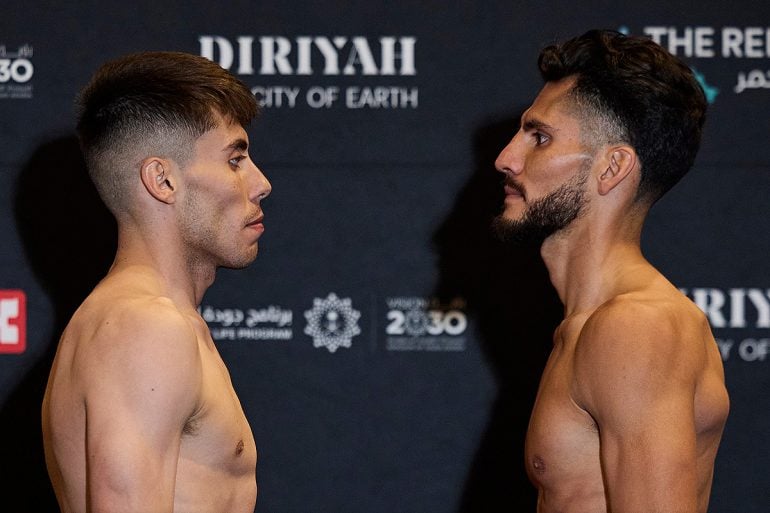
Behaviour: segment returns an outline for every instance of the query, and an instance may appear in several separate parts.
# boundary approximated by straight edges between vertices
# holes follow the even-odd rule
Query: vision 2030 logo
[[[391,351],[464,351],[466,346],[465,334],[468,324],[467,316],[465,312],[465,301],[461,298],[456,298],[445,304],[434,298],[412,297],[391,297],[386,299],[387,310],[385,331],[386,337],[386,350]]]
[[[32,98],[32,84],[29,83],[33,76],[34,72],[34,67],[31,61],[33,54],[33,49],[31,45],[27,44],[21,46],[14,52],[9,50],[6,45],[0,44],[0,99],[27,99]]]

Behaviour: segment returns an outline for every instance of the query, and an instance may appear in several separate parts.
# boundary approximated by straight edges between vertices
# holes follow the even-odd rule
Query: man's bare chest
[[[557,341],[543,372],[535,404],[530,419],[525,448],[527,470],[531,480],[540,488],[565,489],[575,485],[601,488],[601,474],[599,454],[599,435],[595,423],[589,414],[578,406],[573,399],[573,351],[569,344],[561,344]]]
[[[202,350],[202,363],[201,396],[199,410],[190,418],[185,428],[185,436],[182,442],[181,455],[194,455],[209,461],[211,466],[227,473],[238,474],[253,472],[256,465],[256,447],[252,432],[230,378],[227,368],[216,350],[213,346]]]

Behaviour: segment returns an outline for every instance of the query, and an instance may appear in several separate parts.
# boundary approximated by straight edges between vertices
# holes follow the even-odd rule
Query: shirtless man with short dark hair
[[[256,445],[224,364],[197,309],[218,267],[243,268],[256,259],[258,240],[264,231],[261,202],[271,191],[270,184],[249,157],[245,127],[257,114],[257,103],[248,88],[219,66],[201,57],[173,52],[147,52],[118,59],[102,66],[80,96],[79,135],[91,177],[118,224],[118,250],[111,269],[75,313],[61,338],[43,402],[43,429],[47,467],[63,513],[108,512],[252,513],[256,502]]]
[[[544,49],[538,63],[546,85],[522,117],[520,130],[497,158],[496,169],[504,174],[506,198],[503,212],[495,224],[505,239],[534,239],[542,242],[541,253],[565,309],[565,318],[555,332],[553,349],[544,371],[530,421],[525,450],[527,471],[539,491],[539,513],[705,513],[708,505],[715,458],[729,408],[721,359],[705,315],[643,257],[640,247],[642,225],[651,206],[691,168],[697,151],[706,107],[704,96],[690,69],[650,40],[606,31],[592,31],[565,43]]]

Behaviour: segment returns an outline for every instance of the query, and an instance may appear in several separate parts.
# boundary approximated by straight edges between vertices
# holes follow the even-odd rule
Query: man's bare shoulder
[[[657,289],[632,292],[618,295],[596,309],[587,319],[580,333],[575,350],[575,396],[584,404],[595,404],[612,396],[621,402],[634,403],[642,390],[654,395],[680,386],[686,389],[693,387],[707,361],[708,345],[713,343],[707,319],[695,305],[676,290]]]
[[[675,289],[659,289],[634,291],[618,295],[603,304],[588,317],[580,335],[580,344],[588,346],[593,350],[609,349],[618,344],[627,344],[629,350],[649,351],[666,354],[686,349],[691,344],[699,344],[710,337],[710,331],[706,315],[691,301]]]
[[[175,369],[193,369],[199,365],[200,356],[196,334],[189,316],[180,310],[169,298],[156,294],[150,287],[125,284],[122,280],[106,281],[96,288],[84,302],[73,317],[62,338],[62,344],[71,344],[74,349],[72,356],[73,375],[83,382],[99,381],[130,372],[138,372],[144,374],[173,375]]]

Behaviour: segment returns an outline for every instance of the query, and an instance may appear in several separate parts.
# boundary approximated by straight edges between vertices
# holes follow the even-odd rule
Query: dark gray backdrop
[[[652,210],[642,243],[647,256],[707,312],[723,352],[732,410],[718,458],[710,511],[750,513],[770,511],[769,395],[770,304],[768,194],[770,190],[770,8],[765,2],[615,2],[529,4],[521,2],[288,2],[77,2],[65,7],[37,0],[5,6],[0,28],[0,291],[23,291],[26,298],[26,348],[0,343],[0,510],[19,512],[56,510],[43,464],[39,428],[39,403],[58,334],[71,313],[109,265],[114,247],[114,226],[89,185],[74,137],[73,96],[103,60],[137,50],[179,50],[200,54],[214,37],[233,46],[232,70],[259,93],[266,88],[296,91],[296,103],[274,97],[250,132],[253,158],[273,182],[274,192],[265,205],[267,229],[257,262],[246,271],[222,271],[201,305],[243,403],[260,449],[258,512],[454,512],[533,511],[534,494],[522,470],[523,432],[560,307],[534,248],[506,249],[490,238],[487,227],[502,199],[493,159],[516,130],[516,120],[541,86],[535,65],[537,51],[546,44],[598,27],[655,35],[701,74],[712,99],[702,150],[692,173]],[[264,67],[262,50],[279,49],[288,43],[287,69]],[[250,63],[240,60],[238,39],[252,38]],[[367,87],[389,104],[360,106]],[[338,99],[319,107],[323,91],[337,91]],[[15,319],[9,319],[0,335],[12,341]],[[387,49],[392,39],[396,57],[389,75]],[[337,70],[328,62],[336,43]],[[302,69],[302,46],[311,49]]]

